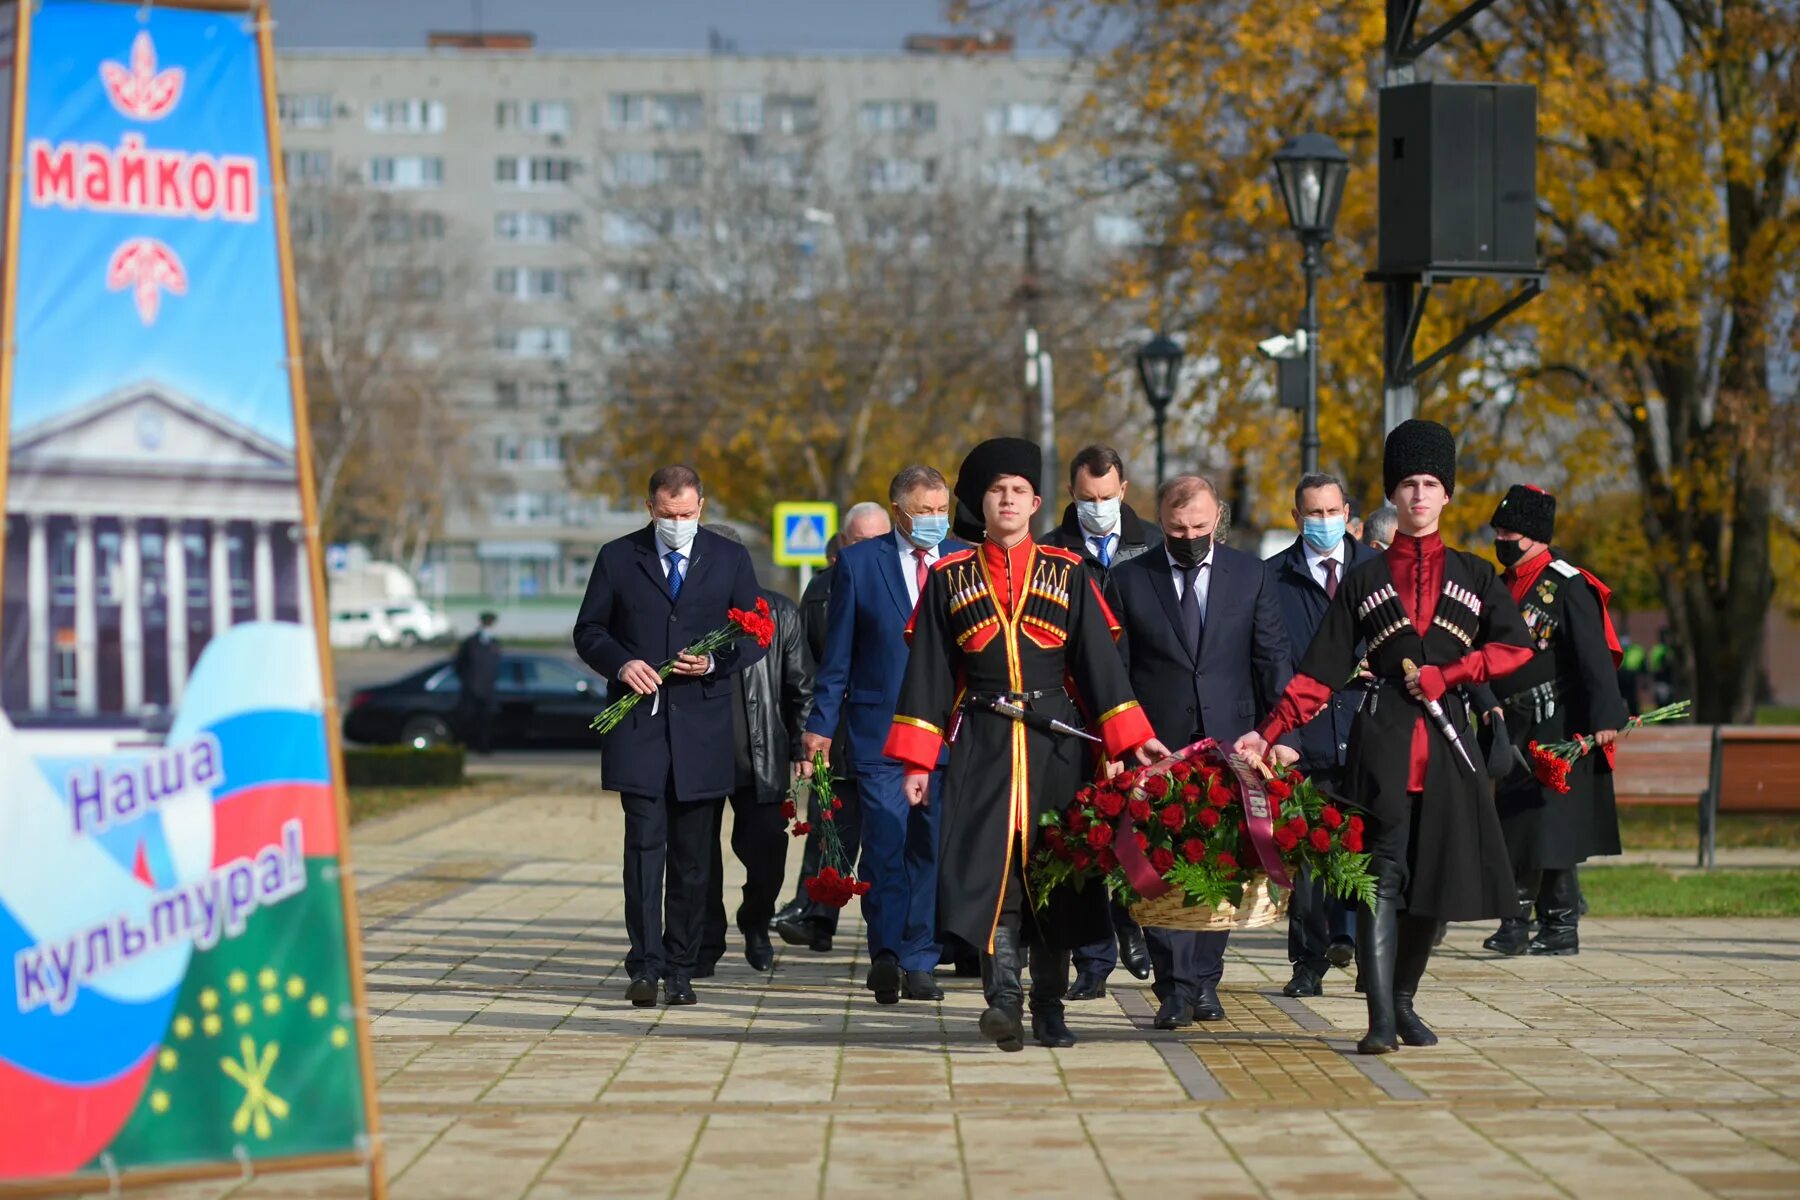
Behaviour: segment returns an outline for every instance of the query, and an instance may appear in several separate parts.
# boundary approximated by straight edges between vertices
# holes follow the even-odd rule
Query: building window
[[[369,103],[366,115],[367,129],[376,132],[425,133],[443,132],[445,126],[445,105],[440,101],[417,99],[395,99]]]
[[[494,400],[496,407],[510,409],[519,407],[519,389],[517,381],[505,380],[495,381]]]
[[[767,130],[787,135],[811,134],[818,128],[818,106],[815,98],[809,96],[771,95],[764,102],[765,126]]]
[[[497,241],[526,244],[545,244],[571,240],[579,216],[572,212],[552,212],[529,210],[512,210],[497,213],[495,220],[495,236]]]
[[[998,157],[983,163],[982,174],[984,182],[993,188],[1029,190],[1043,188],[1046,182],[1042,163],[1030,159],[1014,157]]]
[[[655,239],[655,230],[648,222],[633,216],[616,212],[602,213],[601,235],[606,244],[616,246],[631,246],[648,244]]]
[[[738,93],[721,96],[719,103],[719,121],[721,129],[729,133],[751,134],[760,133],[763,128],[764,108],[762,95],[757,93]]]
[[[646,130],[684,132],[698,131],[704,128],[704,100],[698,93],[614,93],[608,97],[607,128],[618,131],[641,131]]]
[[[866,132],[874,133],[893,132],[921,132],[935,130],[937,114],[935,102],[926,101],[872,101],[862,103],[860,110],[861,127]]]
[[[57,710],[73,710],[78,706],[79,686],[78,655],[75,649],[58,647],[54,653],[51,696],[51,707]]]
[[[603,289],[609,293],[646,294],[653,290],[653,269],[645,264],[619,266],[607,269],[603,282]]]
[[[51,600],[55,607],[73,607],[77,599],[76,560],[76,530],[69,526],[50,539],[51,579]]]
[[[567,185],[580,170],[578,161],[572,157],[552,156],[509,156],[501,156],[496,161],[495,179],[499,185],[516,188],[534,188]]]
[[[372,187],[393,190],[436,188],[443,184],[443,159],[439,156],[408,155],[404,156],[376,156],[369,160],[368,179]]]
[[[496,127],[502,129],[511,129],[540,134],[567,134],[571,128],[571,105],[565,101],[533,101],[505,100],[498,102],[496,110]]]
[[[655,180],[655,155],[647,151],[617,151],[606,156],[606,182],[612,187],[642,187],[652,185]]]
[[[521,452],[520,440],[518,436],[510,434],[503,434],[496,437],[495,442],[495,460],[504,463],[520,462]]]
[[[183,532],[182,539],[186,578],[187,603],[190,608],[204,608],[210,601],[210,569],[208,557],[208,535],[198,532]]]
[[[805,186],[810,176],[809,161],[800,153],[746,154],[738,158],[737,169],[738,177],[749,183],[775,188],[798,189]]]
[[[555,300],[566,299],[570,296],[573,272],[567,269],[502,267],[496,269],[494,275],[494,290],[498,295],[519,300]]]
[[[986,112],[986,129],[989,136],[1022,137],[1037,141],[1045,141],[1055,137],[1060,129],[1060,110],[1055,104],[1014,102],[991,105]]]
[[[496,332],[495,347],[500,353],[519,358],[568,358],[572,343],[572,331],[566,326],[525,326],[512,329],[502,329]]]
[[[1134,215],[1118,213],[1102,213],[1095,216],[1093,220],[1094,238],[1103,245],[1111,247],[1123,247],[1142,246],[1145,241],[1145,229],[1142,221]]]
[[[872,159],[865,164],[864,181],[869,191],[887,193],[915,191],[931,187],[937,182],[938,164],[935,158],[895,158]]]
[[[329,127],[332,116],[331,96],[327,93],[279,93],[278,98],[278,114],[282,125],[287,128],[298,129],[320,129]]]
[[[331,155],[329,151],[319,150],[288,150],[283,153],[285,180],[290,184],[312,184],[328,182],[331,175]]]

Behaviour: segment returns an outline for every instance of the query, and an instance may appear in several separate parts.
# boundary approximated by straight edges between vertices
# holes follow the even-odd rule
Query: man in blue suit
[[[804,739],[806,753],[828,752],[842,712],[846,717],[848,751],[854,762],[863,809],[861,875],[870,887],[862,902],[871,962],[866,984],[880,1004],[895,1004],[900,998],[938,1000],[943,994],[932,973],[940,958],[936,924],[939,805],[909,807],[903,791],[904,767],[883,754],[909,657],[905,631],[931,566],[943,555],[967,547],[949,537],[950,492],[944,477],[932,467],[914,465],[902,470],[889,485],[894,533],[846,547],[839,556],[828,605],[826,645],[815,680],[814,703]],[[933,774],[933,795],[940,780]]]
[[[1120,605],[1116,615],[1124,629],[1117,646],[1126,663],[1132,688],[1158,738],[1175,749],[1205,737],[1227,747],[1267,717],[1293,673],[1274,593],[1260,559],[1214,542],[1221,507],[1211,482],[1191,474],[1170,479],[1157,494],[1163,546],[1116,566],[1108,579]],[[1222,976],[1227,933],[1145,928],[1160,1006],[1154,1024],[1169,1029],[1225,1016],[1215,989]]]
[[[680,652],[728,622],[728,608],[753,609],[759,594],[751,560],[745,548],[699,526],[705,498],[699,475],[688,466],[661,467],[650,478],[646,503],[653,523],[601,547],[572,634],[581,659],[608,680],[618,680],[645,698],[602,740],[602,786],[620,793],[625,815],[624,876],[629,943],[627,1000],[642,1008],[655,1003],[659,979],[671,1006],[697,1003],[690,981],[698,964],[712,849],[714,804],[734,791],[733,739],[734,672],[759,660],[765,650],[745,638],[708,657]],[[674,659],[673,674],[660,679],[657,664]]]
[[[1342,580],[1350,571],[1378,554],[1348,535],[1346,498],[1341,480],[1328,474],[1307,474],[1298,482],[1292,516],[1300,535],[1290,547],[1265,561],[1276,595],[1293,661],[1303,656]],[[1293,972],[1283,994],[1296,997],[1321,995],[1321,980],[1331,965],[1347,966],[1355,953],[1351,906],[1325,897],[1320,879],[1300,879],[1290,896],[1288,953]],[[1364,693],[1360,686],[1338,690],[1323,710],[1299,731],[1299,769],[1322,787],[1340,796],[1348,794],[1344,771],[1351,723]]]

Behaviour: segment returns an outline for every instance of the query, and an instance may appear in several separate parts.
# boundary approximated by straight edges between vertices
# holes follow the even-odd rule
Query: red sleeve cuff
[[[1447,689],[1449,672],[1430,664],[1419,669],[1419,682],[1421,690],[1427,701],[1439,701]]]
[[[1135,699],[1125,703],[1102,715],[1099,721],[1099,732],[1109,757],[1120,757],[1155,737],[1155,732],[1141,706]]]
[[[1295,673],[1280,699],[1259,732],[1267,742],[1274,743],[1291,731],[1302,727],[1331,700],[1332,688],[1308,675]]]
[[[912,769],[911,773],[928,773],[936,767],[945,744],[944,732],[930,722],[897,713],[883,749],[885,755],[906,765]]]

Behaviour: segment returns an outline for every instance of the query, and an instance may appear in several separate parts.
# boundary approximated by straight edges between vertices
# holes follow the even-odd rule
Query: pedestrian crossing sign
[[[828,502],[782,502],[775,505],[773,515],[773,560],[778,566],[826,566],[826,545],[837,530],[838,515],[836,506]]]

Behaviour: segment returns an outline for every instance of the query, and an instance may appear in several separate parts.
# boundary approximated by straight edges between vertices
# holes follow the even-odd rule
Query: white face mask
[[[1077,501],[1076,506],[1078,520],[1083,529],[1089,534],[1100,536],[1111,533],[1118,526],[1121,509],[1121,498],[1116,496],[1109,499],[1093,501]]]
[[[673,550],[685,551],[695,538],[699,525],[698,519],[655,518],[655,526],[657,535],[664,545]]]

